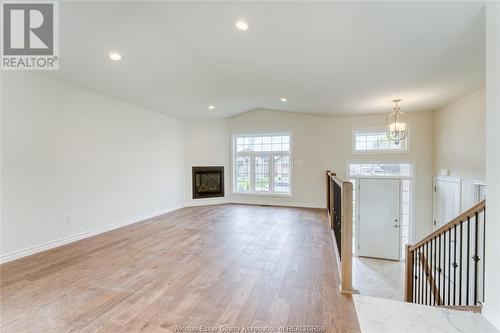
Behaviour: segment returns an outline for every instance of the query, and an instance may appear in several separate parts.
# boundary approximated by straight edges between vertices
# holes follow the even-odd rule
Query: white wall
[[[227,118],[225,119],[201,120],[196,120],[186,121],[185,127],[186,157],[186,201],[188,205],[200,205],[227,202],[230,196],[230,190],[231,186],[230,181],[231,170],[230,155],[230,147],[229,122]],[[225,198],[192,199],[192,176],[191,171],[193,166],[224,166]]]
[[[500,126],[500,3],[491,1],[487,3],[486,14],[486,170],[487,192],[487,212],[486,259],[486,293],[483,314],[500,329],[500,267],[499,263],[500,247]]]
[[[1,253],[3,257],[24,249],[60,240],[65,241],[73,240],[86,233],[141,219],[182,206],[226,202],[235,202],[317,207],[325,207],[325,169],[331,169],[345,179],[348,161],[367,161],[388,160],[416,162],[415,241],[427,234],[431,229],[432,149],[432,113],[414,113],[410,115],[410,153],[397,155],[353,155],[351,149],[351,128],[361,126],[384,126],[384,115],[333,118],[265,110],[256,110],[228,119],[182,121],[108,98],[35,74],[20,72],[5,72],[2,83],[2,236]],[[292,131],[294,143],[293,198],[284,198],[231,195],[231,134],[277,131]],[[223,165],[225,169],[226,198],[191,200],[191,167],[197,165]],[[70,223],[64,223],[64,215],[69,215]]]
[[[180,206],[185,200],[184,128],[182,121],[102,96],[35,74],[20,72],[2,72],[2,194],[1,251],[2,259],[12,259],[17,251],[58,240],[62,242],[74,239],[70,237],[118,223],[142,219]],[[69,215],[70,223],[64,224],[64,215]]]
[[[256,110],[230,118],[230,127],[231,135],[259,133],[268,133],[291,132],[294,163],[292,167],[293,175],[292,184],[293,197],[268,197],[248,195],[232,195],[232,200],[236,202],[290,205],[310,207],[325,207],[325,169],[327,159],[325,155],[326,140],[325,135],[327,129],[323,122],[329,118],[266,110]]]
[[[438,176],[441,169],[450,169],[450,176],[462,179],[462,211],[473,206],[472,185],[474,181],[485,181],[485,125],[485,90],[479,90],[453,102],[433,112],[434,135],[434,176]]]
[[[412,161],[416,163],[415,222],[414,239],[418,240],[430,232],[432,227],[432,113],[410,113],[409,120],[411,137],[410,144],[410,150],[409,154],[385,155],[353,155],[351,148],[351,128],[356,127],[385,126],[385,115],[351,117],[325,117],[266,110],[256,110],[230,118],[230,135],[264,132],[278,132],[291,131],[293,135],[293,198],[266,197],[245,195],[232,195],[231,200],[235,202],[277,204],[316,207],[326,207],[325,170],[329,169],[336,172],[340,177],[346,178],[347,161],[374,161],[381,160]]]

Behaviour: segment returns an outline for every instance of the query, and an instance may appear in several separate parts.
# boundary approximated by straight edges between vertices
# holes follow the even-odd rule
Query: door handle
[[[394,222],[397,223],[393,226],[396,228],[400,227],[399,226],[398,219],[395,219]]]

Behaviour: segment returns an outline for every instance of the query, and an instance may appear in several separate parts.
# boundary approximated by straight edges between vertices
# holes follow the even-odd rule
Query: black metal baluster
[[[419,261],[420,269],[420,304],[423,304],[423,293],[424,288],[423,267],[422,260],[423,250],[423,246],[421,246],[420,249]]]
[[[424,283],[423,281],[424,279],[422,259],[423,261],[423,244],[420,249],[419,255],[419,259],[420,279],[419,284],[420,282],[420,304],[423,304],[424,298]]]
[[[470,256],[470,217],[468,217],[467,220],[467,255],[466,272],[467,276],[466,277],[466,305],[469,305],[469,280],[470,274],[469,270]]]
[[[453,228],[454,232],[454,256],[453,269],[454,267],[453,275],[454,279],[453,280],[453,305],[456,305],[456,270],[458,266],[456,258],[457,236],[456,238],[457,233],[457,229],[456,226]]]
[[[418,248],[416,252],[417,264],[417,273],[418,277],[417,286],[417,303],[420,304],[420,283],[421,279],[420,270],[420,248]]]
[[[436,287],[436,294],[434,294],[434,305],[438,304],[437,303],[437,295],[439,295],[439,289],[437,285],[437,276],[436,272],[437,268],[437,240],[435,237],[433,242],[434,254],[434,264],[433,268],[434,274],[434,283]]]
[[[449,229],[448,232],[448,276],[448,305],[451,305],[451,268],[452,264],[451,259],[451,253],[452,249],[451,244],[451,238],[452,234],[451,233],[451,229]]]
[[[484,304],[485,300],[485,248],[486,230],[485,232],[486,226],[486,208],[485,206],[483,213],[483,245],[482,243],[483,249],[483,272],[482,270],[483,278],[482,290],[483,296],[482,301]]]
[[[415,303],[419,303],[419,262],[418,255],[419,255],[418,251],[420,250],[416,249],[415,252],[414,257],[416,261],[415,274],[416,275],[415,280],[415,287],[416,291],[415,296]]]
[[[442,300],[444,306],[446,302],[446,259],[446,232],[444,232],[443,235],[443,267],[442,271],[443,275],[443,296]]]
[[[413,303],[416,303],[417,295],[417,283],[418,281],[417,276],[416,257],[416,251],[415,251],[412,257],[413,263],[412,261],[413,267],[413,272],[412,272],[414,276],[413,277],[414,282],[413,285]]]
[[[425,254],[424,267],[425,288],[424,287],[425,293],[425,299],[424,304],[427,305],[428,297],[428,273],[427,269],[428,263],[428,243],[425,243],[424,246],[425,246],[424,250]]]
[[[478,214],[476,211],[475,216],[475,253],[473,258],[474,260],[474,305],[477,305],[477,287],[478,281],[477,283],[478,272],[477,268],[479,259],[478,254],[478,227],[479,223],[478,218]]]
[[[441,242],[441,235],[439,235],[438,238],[439,249],[438,266],[438,274],[439,272],[438,281],[438,292],[440,296],[441,294],[441,289],[442,291],[441,284],[441,274],[442,270],[441,265],[441,257],[442,253]],[[441,304],[440,304],[438,305],[443,305]]]
[[[431,245],[431,241],[427,242],[427,265],[426,263],[427,270],[426,279],[427,277],[428,291],[429,289],[428,296],[428,305],[432,305],[432,285],[430,284],[431,270],[432,264],[431,266],[431,261],[432,251],[430,247]]]
[[[460,270],[459,271],[459,305],[461,305],[462,287],[462,250],[463,246],[462,242],[463,228],[463,221],[460,221],[460,247],[459,266]]]
[[[430,250],[431,254],[430,261],[430,266],[429,273],[431,277],[433,276],[432,274],[434,261],[433,254],[434,254],[433,249],[433,240],[435,239],[431,239],[430,244]],[[431,296],[430,301],[431,299],[431,304],[435,305],[435,292],[434,288],[435,284],[435,279],[433,279],[433,284],[431,287]],[[434,276],[435,278],[435,275]]]
[[[431,242],[430,240],[427,244],[427,249],[428,253],[427,258],[427,282],[429,291],[428,300],[428,305],[432,305],[432,285],[430,284],[430,280],[432,276],[431,272],[432,268],[432,253]]]

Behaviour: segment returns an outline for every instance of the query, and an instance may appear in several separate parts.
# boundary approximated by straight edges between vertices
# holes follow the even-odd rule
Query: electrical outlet
[[[63,223],[66,224],[70,224],[71,222],[71,215],[67,214],[66,213],[63,217]]]

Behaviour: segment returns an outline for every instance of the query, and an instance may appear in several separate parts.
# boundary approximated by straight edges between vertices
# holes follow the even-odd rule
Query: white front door
[[[359,228],[358,255],[363,256],[386,259],[399,260],[399,254],[400,232],[399,227],[400,205],[400,179],[359,179]]]
[[[460,180],[456,179],[437,178],[435,181],[434,210],[434,229],[436,229],[452,220],[460,214],[460,210],[461,184]]]

